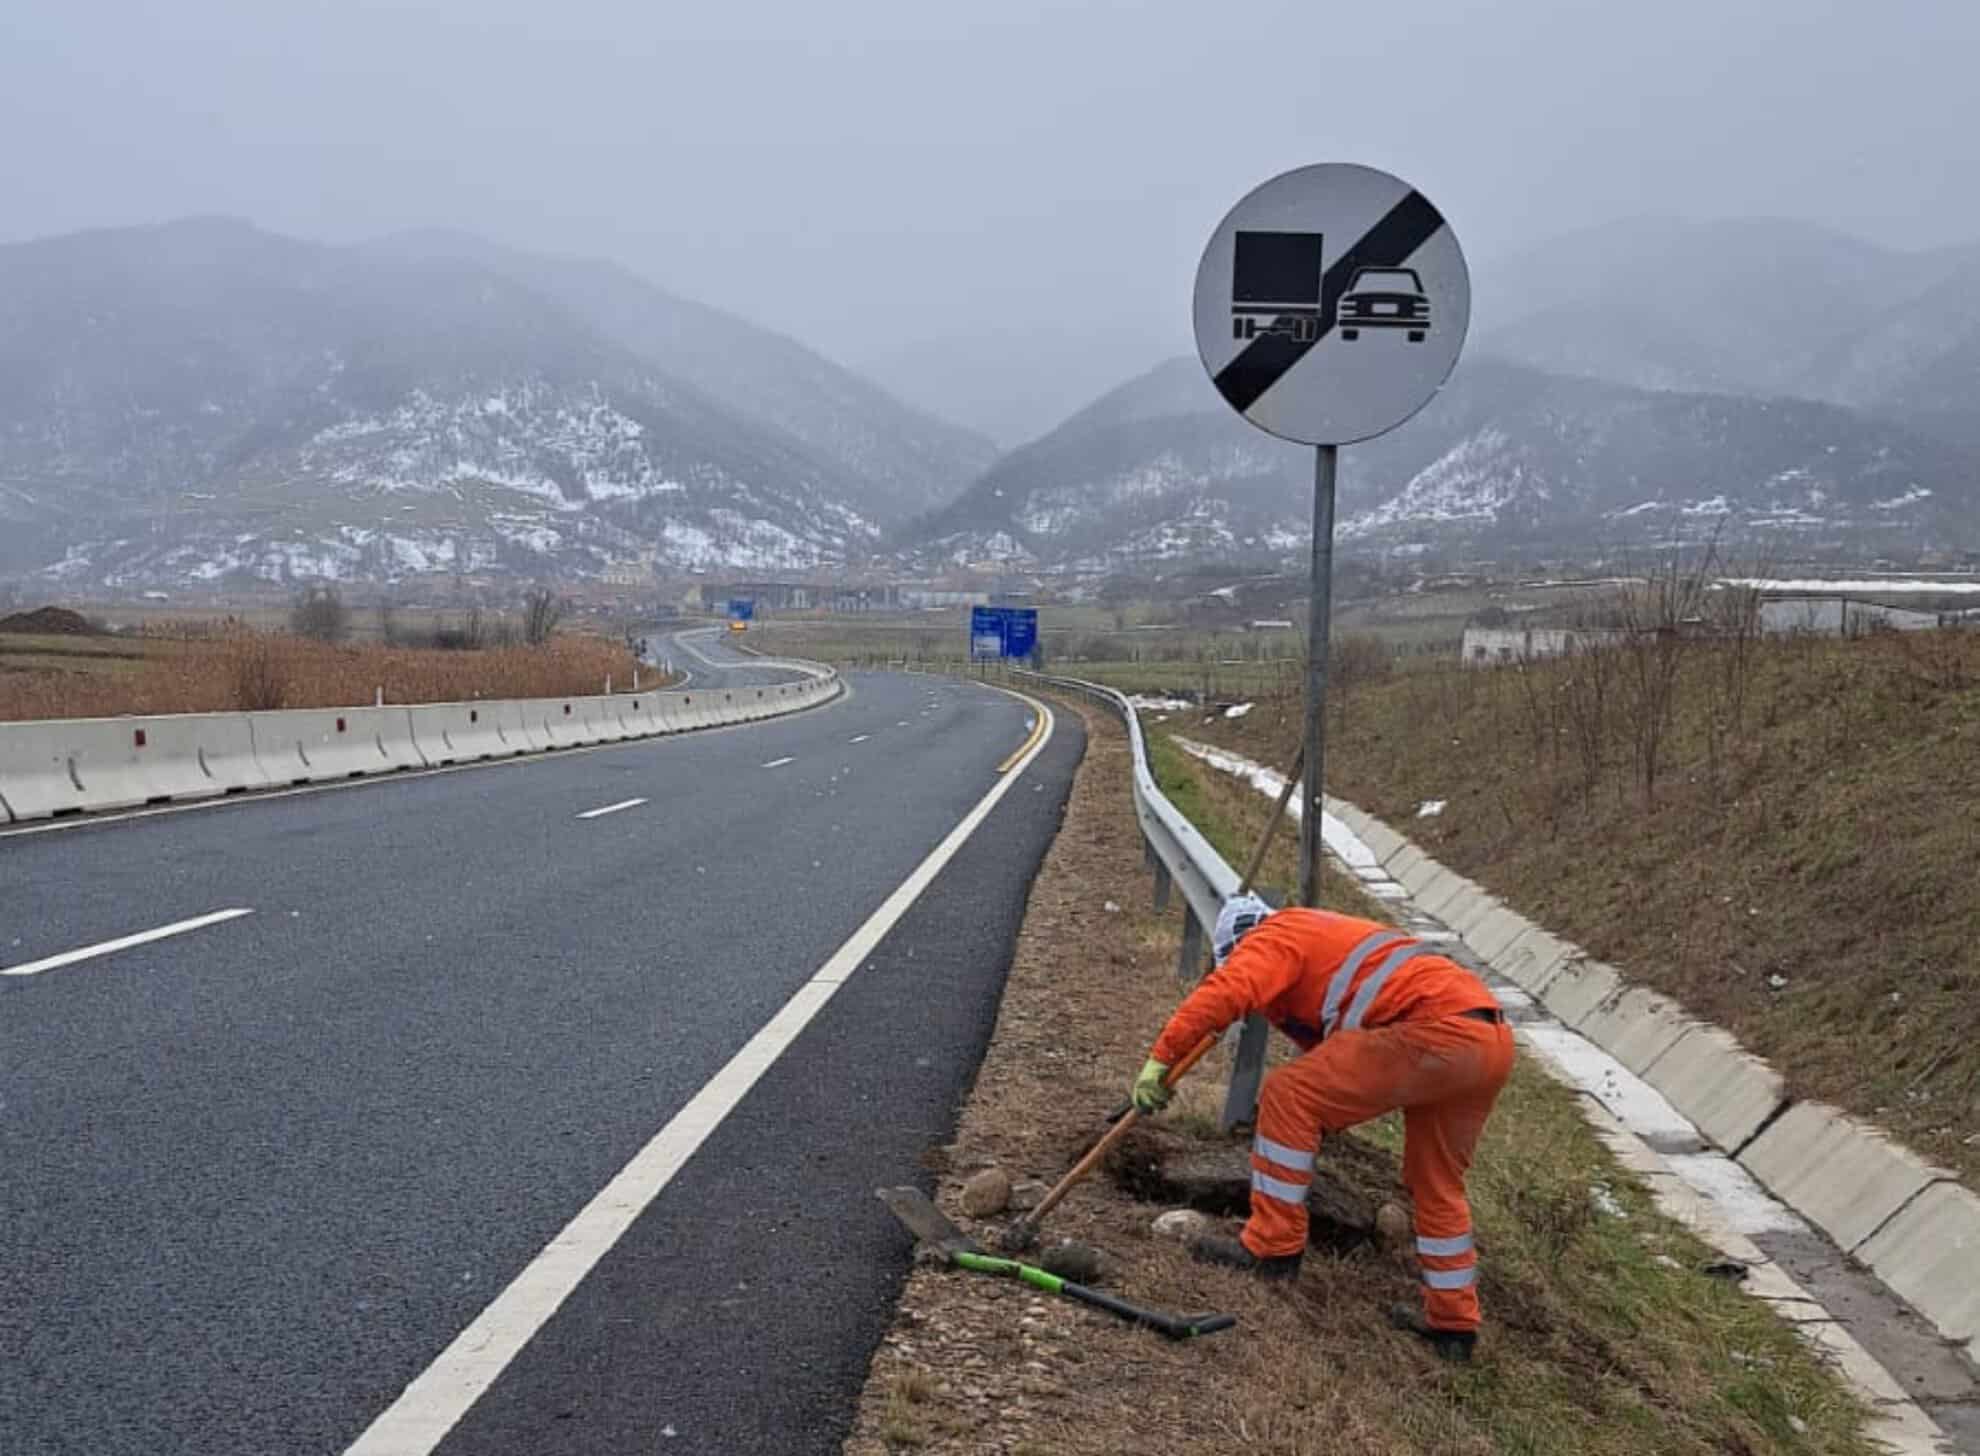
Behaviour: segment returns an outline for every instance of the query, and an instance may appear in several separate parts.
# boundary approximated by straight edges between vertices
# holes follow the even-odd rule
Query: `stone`
[[[970,1217],[985,1218],[999,1214],[1009,1206],[1012,1192],[1012,1184],[1008,1173],[994,1165],[971,1176],[963,1185],[961,1199],[964,1210]]]
[[[1413,1225],[1409,1213],[1399,1204],[1392,1201],[1383,1204],[1377,1211],[1375,1218],[1376,1241],[1387,1251],[1408,1251],[1413,1245]]]
[[[1008,1205],[1013,1211],[1028,1212],[1041,1203],[1050,1189],[1045,1183],[1035,1180],[1027,1180],[1013,1184]]]
[[[1212,1220],[1204,1214],[1192,1209],[1176,1209],[1165,1212],[1152,1221],[1152,1230],[1156,1235],[1185,1243],[1212,1230]]]
[[[1092,1285],[1102,1282],[1108,1275],[1110,1262],[1100,1250],[1072,1240],[1063,1240],[1046,1250],[1037,1263],[1048,1272],[1081,1284]]]

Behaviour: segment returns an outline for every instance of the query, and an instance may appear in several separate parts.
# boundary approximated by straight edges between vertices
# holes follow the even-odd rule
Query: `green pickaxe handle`
[[[1236,1326],[1236,1316],[1213,1314],[1181,1318],[1142,1308],[1126,1301],[1019,1261],[957,1250],[950,1256],[958,1266],[976,1272],[1014,1277],[1045,1292],[1069,1298],[1109,1312],[1173,1339],[1189,1338],[1214,1333]]]

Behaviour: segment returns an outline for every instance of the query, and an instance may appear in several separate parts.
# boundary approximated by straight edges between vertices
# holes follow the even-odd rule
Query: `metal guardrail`
[[[1133,804],[1143,835],[1146,858],[1155,875],[1154,904],[1157,911],[1167,907],[1172,886],[1181,888],[1185,923],[1177,975],[1187,981],[1201,975],[1205,943],[1224,901],[1237,892],[1241,876],[1160,790],[1153,777],[1137,713],[1124,695],[1108,687],[1076,679],[1010,668],[1011,680],[1045,686],[1086,699],[1122,718],[1127,730],[1132,752]],[[1254,1122],[1269,1027],[1261,1016],[1247,1018],[1238,1034],[1221,1120],[1225,1130]]]

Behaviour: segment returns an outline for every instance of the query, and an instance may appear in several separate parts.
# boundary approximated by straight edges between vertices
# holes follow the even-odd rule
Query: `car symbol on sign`
[[[1430,325],[1429,302],[1416,271],[1404,268],[1359,268],[1338,306],[1338,322],[1342,339],[1354,342],[1363,328],[1406,329],[1409,342],[1423,342]]]

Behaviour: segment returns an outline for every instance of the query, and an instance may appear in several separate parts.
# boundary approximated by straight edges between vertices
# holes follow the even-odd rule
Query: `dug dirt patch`
[[[0,634],[19,635],[87,636],[105,635],[103,630],[78,613],[58,607],[50,606],[0,617]]]

